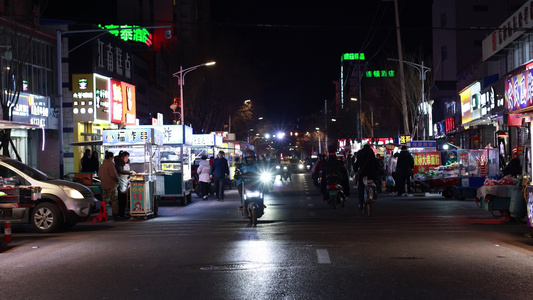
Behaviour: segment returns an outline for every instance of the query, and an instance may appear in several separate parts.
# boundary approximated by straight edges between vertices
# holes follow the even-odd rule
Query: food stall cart
[[[103,130],[103,143],[105,151],[110,151],[117,155],[121,149],[130,153],[130,167],[136,174],[130,177],[130,215],[133,217],[147,218],[157,214],[157,202],[154,201],[155,195],[155,173],[160,167],[159,154],[163,139],[163,132],[153,128],[139,128],[129,129],[108,130]]]
[[[215,157],[223,145],[223,136],[212,133],[210,134],[193,134],[193,140],[191,150],[191,159],[192,163],[191,168],[191,174],[193,185],[193,189],[197,196],[202,196],[200,189],[199,181],[199,177],[197,173],[197,169],[200,162],[201,156],[205,155],[209,158],[210,157]]]
[[[191,194],[193,189],[191,173],[191,147],[193,139],[192,128],[188,126],[174,125],[145,125],[143,126],[127,126],[128,129],[146,129],[153,128],[163,133],[162,144],[159,148],[159,157],[160,165],[155,174],[155,190],[154,194],[157,201],[169,199],[175,201],[179,200],[182,205],[192,202]]]
[[[425,193],[427,192],[434,193],[442,193],[442,196],[448,198],[452,198],[454,193],[453,192],[454,187],[457,183],[457,171],[454,165],[443,166],[441,162],[441,152],[436,150],[436,141],[427,140],[429,141],[412,141],[407,143],[414,158],[413,181],[416,190],[420,190]]]
[[[472,198],[477,197],[476,193],[479,188],[483,186],[486,179],[498,179],[499,173],[499,154],[498,149],[490,148],[488,149],[458,149],[457,152],[459,166],[458,181],[456,191],[456,198],[461,200],[470,197]]]

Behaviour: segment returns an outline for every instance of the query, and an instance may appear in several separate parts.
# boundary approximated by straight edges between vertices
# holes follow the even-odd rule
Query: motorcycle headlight
[[[276,170],[277,168],[279,171],[280,167],[281,166],[276,166]]]
[[[304,165],[303,164],[299,164],[298,167],[300,169],[304,169]]]
[[[61,187],[65,193],[66,193],[68,197],[75,199],[83,199],[84,197],[78,190],[65,186],[61,186]]]
[[[287,170],[288,169],[285,165],[283,168],[283,170]]]
[[[263,182],[269,182],[271,179],[271,174],[268,172],[262,172],[260,176],[260,180]]]

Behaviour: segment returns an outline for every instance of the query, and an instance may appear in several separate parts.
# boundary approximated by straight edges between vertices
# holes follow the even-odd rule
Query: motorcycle
[[[257,219],[263,215],[266,207],[264,204],[264,191],[265,189],[271,181],[271,176],[270,172],[261,172],[260,174],[252,172],[249,172],[241,175],[242,183],[242,206],[238,208],[240,209],[243,217],[250,220],[251,225],[255,227],[257,224]]]
[[[284,181],[291,180],[292,182],[291,174],[289,169],[289,165],[283,164],[282,165],[276,166],[276,168],[279,172],[280,176],[280,181],[286,180]]]
[[[326,184],[327,202],[335,208],[338,206],[344,207],[345,201],[346,201],[346,197],[343,190],[343,186],[341,184],[339,179],[336,174],[329,174],[326,180]]]

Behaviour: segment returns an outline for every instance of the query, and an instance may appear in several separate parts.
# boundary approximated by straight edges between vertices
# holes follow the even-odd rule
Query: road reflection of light
[[[237,259],[241,263],[242,269],[256,269],[262,266],[270,264],[275,257],[273,257],[274,254],[271,241],[254,240],[245,240],[237,243],[238,254]],[[261,276],[255,276],[256,283],[259,283],[264,286],[267,286],[275,280],[273,277],[273,272],[262,272]],[[253,236],[244,236],[244,238],[257,238],[256,232],[254,232]]]

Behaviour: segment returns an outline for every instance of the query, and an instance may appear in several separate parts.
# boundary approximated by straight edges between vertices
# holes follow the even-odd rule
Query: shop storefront
[[[136,125],[136,101],[135,86],[131,84],[93,73],[94,74],[74,74],[72,77],[73,104],[72,111],[74,128],[73,131],[73,140],[77,143],[98,140],[102,139],[102,133],[104,129],[115,129],[124,127],[126,125]],[[79,162],[85,149],[84,147],[74,147],[74,169],[77,173],[80,169]],[[93,150],[98,151],[101,159],[103,152],[102,147],[93,147]]]

